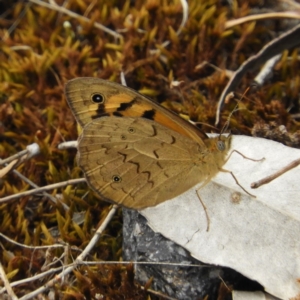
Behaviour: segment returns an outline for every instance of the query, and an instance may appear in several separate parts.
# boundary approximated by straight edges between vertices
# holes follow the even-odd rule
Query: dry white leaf
[[[274,300],[278,299],[262,292],[254,292],[236,291],[234,290],[232,293],[232,299],[235,300]]]
[[[207,222],[204,211],[196,192],[197,186],[176,198],[152,208],[145,209],[140,212],[146,217],[151,228],[185,248],[196,258],[203,262],[232,268],[251,279],[255,280],[264,286],[266,291],[275,296],[284,299],[295,297],[300,294],[300,284],[298,280],[300,276],[300,241],[299,237],[300,227],[300,166],[294,168],[273,181],[257,189],[250,189],[251,183],[269,175],[285,166],[294,160],[300,158],[300,150],[287,147],[279,143],[268,140],[243,136],[234,136],[232,142],[232,148],[251,158],[258,159],[265,157],[264,161],[256,162],[246,159],[234,152],[223,168],[233,172],[241,185],[257,198],[251,197],[240,188],[229,173],[221,172],[208,184],[202,188],[198,192],[207,209],[210,220],[210,230],[206,232]]]

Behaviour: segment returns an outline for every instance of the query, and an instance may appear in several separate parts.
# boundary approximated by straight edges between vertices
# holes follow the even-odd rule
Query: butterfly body
[[[180,195],[200,182],[207,183],[219,170],[225,162],[225,158],[230,145],[230,138],[219,137],[209,138],[183,119],[134,91],[117,84],[94,78],[81,78],[68,82],[66,88],[66,93],[69,104],[78,122],[83,128],[78,144],[78,164],[82,169],[91,188],[106,200],[131,208],[140,209],[155,205]],[[94,100],[101,102],[94,104]],[[220,143],[225,147],[219,147]]]

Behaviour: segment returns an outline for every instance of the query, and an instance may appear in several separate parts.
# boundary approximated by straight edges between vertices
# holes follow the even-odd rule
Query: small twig
[[[41,266],[41,271],[43,272],[49,270],[52,265],[57,264],[57,262],[61,262],[62,258],[65,258],[65,252],[62,253],[60,257],[57,258],[57,257],[52,258],[52,254],[50,253],[51,249],[47,249],[45,257],[46,258],[44,263],[42,267]],[[66,262],[66,264],[62,264],[62,268],[65,268],[67,264]],[[63,248],[67,248],[66,246]]]
[[[279,54],[284,50],[293,48],[300,45],[300,40],[298,39],[300,32],[300,23],[290,30],[284,33],[278,37],[274,39],[265,45],[257,54],[250,57],[236,70],[224,89],[220,97],[217,108],[215,125],[219,124],[221,110],[222,110],[227,94],[234,90],[241,80],[246,72],[257,69],[261,65],[271,58]]]
[[[20,163],[33,157],[34,156],[38,155],[40,152],[40,148],[38,144],[37,143],[33,143],[33,144],[28,145],[25,150],[23,150],[5,159],[0,159],[0,165],[5,165],[15,160],[19,160],[20,162]]]
[[[1,278],[3,282],[5,287],[8,294],[12,300],[17,300],[18,298],[15,294],[8,280],[2,265],[0,261],[0,278]]]
[[[138,265],[153,265],[177,267],[188,267],[211,268],[211,266],[209,265],[194,264],[182,263],[157,262],[144,262],[124,261],[85,261],[81,262],[77,262],[76,265],[86,265],[84,266],[91,265],[93,266],[98,265],[129,265],[133,264]],[[37,280],[62,270],[63,269],[74,265],[74,263],[70,264],[48,270],[41,273],[28,278],[16,281],[10,283],[11,287],[14,287],[20,285]],[[0,295],[7,290],[4,286],[0,291]]]
[[[0,204],[16,199],[22,197],[31,195],[49,190],[60,188],[64,187],[68,185],[73,185],[86,182],[86,179],[84,178],[80,178],[78,179],[74,179],[58,183],[52,184],[47,186],[34,189],[20,193],[12,195],[6,197],[0,198]]]
[[[29,152],[28,151],[26,148],[25,150],[23,150],[5,159],[0,159],[0,165],[5,165],[10,163],[15,160],[18,160]]]
[[[128,265],[132,264],[139,265],[150,265],[169,266],[184,267],[188,267],[211,268],[211,265],[197,264],[181,263],[161,262],[150,262],[144,261],[146,262],[140,261],[87,261],[80,263],[83,265],[98,265],[121,264]]]
[[[300,19],[300,14],[297,12],[292,11],[289,11],[285,12],[279,12],[267,13],[252,15],[246,16],[238,19],[230,20],[225,23],[225,29],[228,29],[234,26],[240,25],[247,22],[251,22],[259,20],[273,19],[276,18],[287,18]]]
[[[15,245],[19,246],[23,248],[35,250],[45,249],[52,248],[56,248],[60,247],[61,248],[65,247],[64,245],[60,244],[55,244],[43,246],[30,246],[23,244],[17,242],[11,239],[5,235],[1,233],[0,232],[0,236],[11,243]]]
[[[13,170],[14,175],[15,174],[21,179],[28,184],[34,188],[39,188],[39,186],[37,185],[29,179],[16,170]],[[55,197],[48,193],[44,191],[43,193],[42,191],[43,196],[44,196],[50,199],[53,203],[57,204],[57,199]],[[60,203],[67,212],[69,210],[69,206],[66,204],[62,202]],[[0,201],[1,203],[1,198]]]
[[[251,188],[257,188],[261,186],[270,182],[283,174],[288,171],[300,165],[300,159],[299,159],[292,161],[292,162],[280,170],[279,170],[271,175],[268,176],[255,182],[251,183]]]
[[[110,211],[105,219],[92,238],[87,246],[83,251],[76,259],[72,265],[66,268],[59,274],[45,284],[41,287],[30,293],[29,293],[21,298],[19,299],[22,300],[26,300],[31,299],[54,285],[59,282],[68,274],[72,272],[77,265],[78,263],[82,263],[84,259],[89,253],[98,241],[102,233],[114,215],[117,209],[117,205],[113,205],[112,209]]]
[[[38,144],[37,143],[33,143],[33,144],[28,145],[25,150],[23,150],[5,159],[0,159],[0,166],[2,165],[6,166],[0,170],[0,178],[1,178],[18,166],[26,160],[27,160],[34,156],[39,154],[40,153],[40,149]]]
[[[10,282],[10,286],[13,287],[37,280],[45,277],[52,274],[60,271],[66,267],[67,266],[62,266],[60,267],[54,268],[41,273],[28,278],[12,282],[11,284]],[[0,289],[0,295],[4,293],[6,291],[6,287],[4,287]]]
[[[38,0],[29,0],[30,2],[50,9],[55,10],[61,13],[63,13],[79,20],[89,23],[91,22],[90,19],[89,19],[71,11],[65,8],[58,5],[54,2],[51,4]],[[108,28],[97,22],[93,23],[94,27],[103,31],[113,36],[118,39],[122,39],[124,37],[123,36],[112,30]]]
[[[40,149],[38,144],[37,143],[33,143],[26,147],[26,149],[19,152],[5,159],[0,159],[0,165],[7,165],[8,163],[8,166],[0,170],[0,176],[1,178],[1,173],[4,169],[4,175],[5,173],[5,168],[7,168],[11,164],[13,164],[12,168],[14,168],[21,163],[40,153]],[[36,188],[40,187],[26,177],[16,170],[15,169],[11,171],[16,175],[22,180],[32,187]],[[43,195],[48,198],[57,205],[57,199],[53,196],[46,192],[43,192]],[[69,206],[64,203],[62,203],[63,207],[67,212],[69,210]]]

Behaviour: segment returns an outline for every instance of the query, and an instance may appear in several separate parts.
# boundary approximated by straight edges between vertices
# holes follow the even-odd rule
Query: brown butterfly
[[[170,111],[135,91],[119,84],[96,78],[78,78],[68,82],[64,90],[70,107],[77,121],[83,129],[78,141],[78,162],[91,188],[105,200],[130,208],[141,209],[158,204],[175,197],[183,193],[199,183],[207,184],[224,165],[230,144],[230,137],[219,136],[214,138],[209,138],[202,132],[191,124]]]

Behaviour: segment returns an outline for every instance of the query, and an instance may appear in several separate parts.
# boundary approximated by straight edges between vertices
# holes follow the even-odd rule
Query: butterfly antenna
[[[221,131],[220,135],[221,135],[226,131],[227,131],[228,128],[230,123],[230,120],[234,112],[238,111],[238,106],[239,104],[245,96],[251,87],[250,85],[244,92],[241,97],[237,102],[234,108],[230,113]]]

